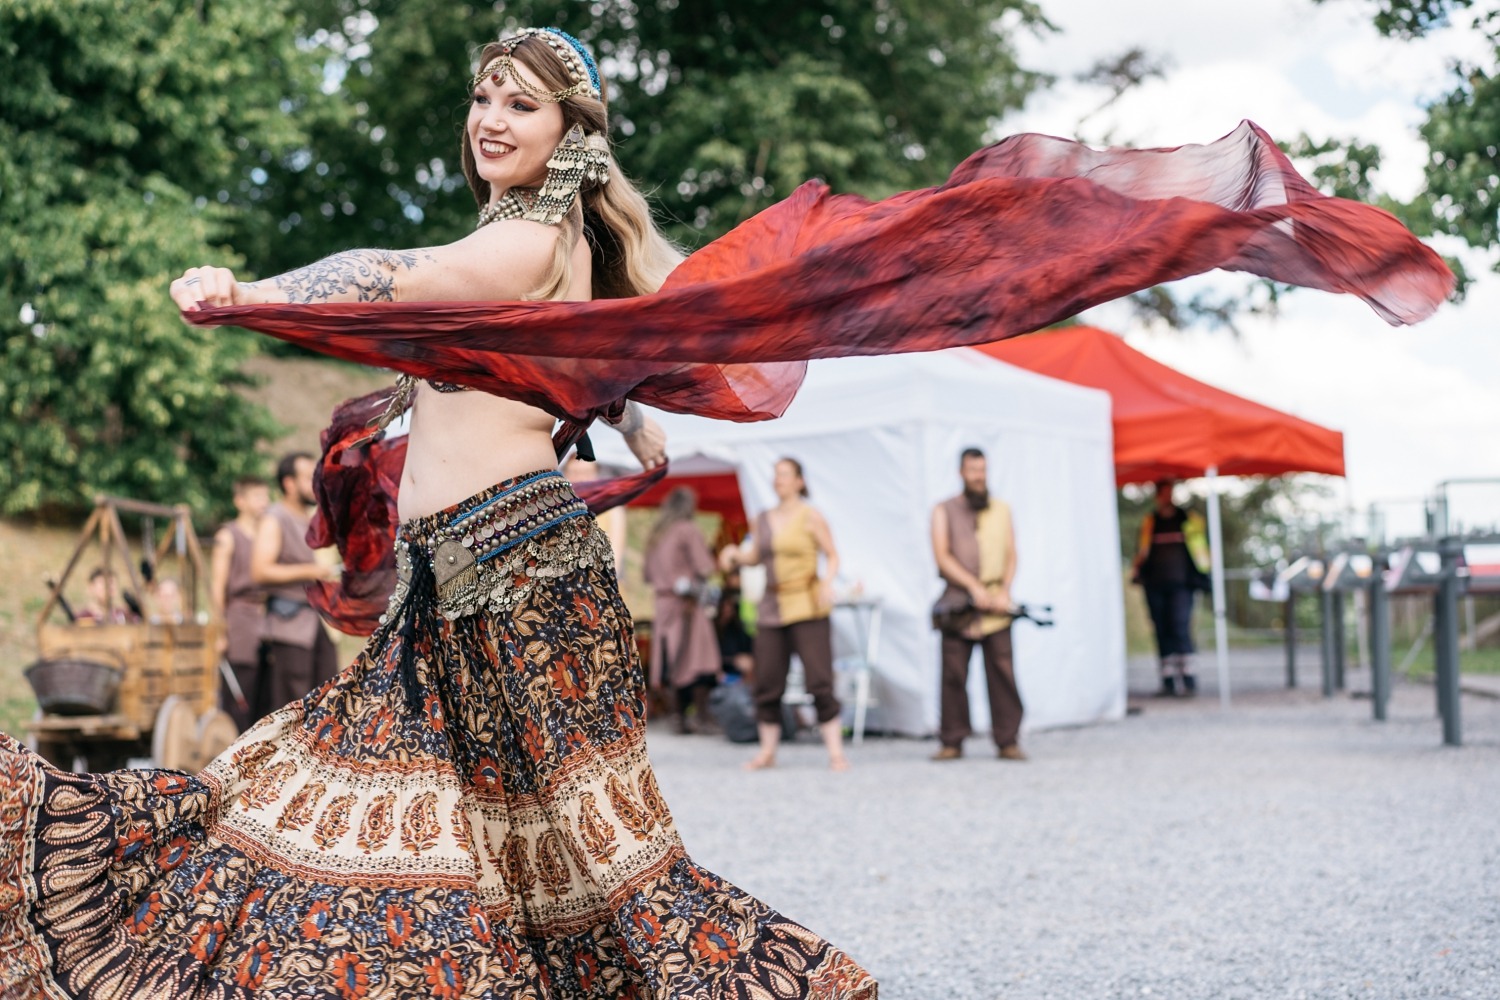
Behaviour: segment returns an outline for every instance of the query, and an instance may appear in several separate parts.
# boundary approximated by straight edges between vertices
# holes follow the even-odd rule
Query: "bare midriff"
[[[411,414],[410,439],[398,499],[398,516],[403,520],[430,515],[460,502],[504,480],[535,471],[556,468],[559,463],[551,440],[555,420],[540,408],[478,391],[440,392],[420,382]],[[590,299],[592,265],[588,241],[580,238],[573,250],[571,281],[563,300],[581,301]]]
[[[410,441],[398,498],[399,517],[403,520],[429,515],[451,506],[499,482],[526,473],[558,466],[551,438],[554,419],[541,409],[481,392],[440,393],[424,383],[419,387],[411,415]]]

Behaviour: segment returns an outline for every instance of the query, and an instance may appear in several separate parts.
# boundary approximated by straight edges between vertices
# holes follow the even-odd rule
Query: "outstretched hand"
[[[230,269],[218,267],[197,267],[188,269],[168,287],[170,296],[181,312],[185,314],[196,311],[205,306],[214,306],[248,304],[256,301],[249,286],[237,280]]]
[[[665,432],[653,418],[643,417],[641,426],[631,433],[624,435],[624,441],[645,469],[652,469],[667,462]]]

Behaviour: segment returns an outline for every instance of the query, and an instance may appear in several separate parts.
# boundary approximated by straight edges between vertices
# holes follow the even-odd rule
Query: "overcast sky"
[[[1456,27],[1414,44],[1383,39],[1371,28],[1366,0],[1255,0],[1043,0],[1041,7],[1060,32],[1022,41],[1022,62],[1061,76],[1059,86],[1004,122],[1004,132],[1035,131],[1074,137],[1080,120],[1102,102],[1103,92],[1069,80],[1099,59],[1138,45],[1171,61],[1166,78],[1149,82],[1084,124],[1081,139],[1135,145],[1173,145],[1214,140],[1248,117],[1282,140],[1300,133],[1375,141],[1386,157],[1376,185],[1400,197],[1419,190],[1425,151],[1416,133],[1424,104],[1448,88],[1448,63],[1455,54],[1483,51],[1478,33]],[[1339,497],[1362,509],[1372,501],[1420,497],[1446,478],[1500,475],[1500,279],[1490,268],[1493,257],[1464,250],[1470,273],[1479,276],[1462,307],[1444,306],[1435,317],[1416,327],[1390,328],[1357,298],[1304,291],[1293,294],[1275,320],[1246,320],[1238,341],[1226,330],[1179,332],[1146,330],[1121,303],[1090,310],[1084,321],[1125,333],[1130,344],[1195,377],[1345,432],[1348,479]],[[1469,524],[1500,520],[1500,489],[1460,488],[1452,492],[1456,513]],[[1402,531],[1414,528],[1420,509],[1409,502],[1391,507],[1391,524]],[[1210,281],[1227,290],[1241,282],[1223,274]],[[1452,241],[1432,244],[1445,253],[1458,253],[1462,245]]]

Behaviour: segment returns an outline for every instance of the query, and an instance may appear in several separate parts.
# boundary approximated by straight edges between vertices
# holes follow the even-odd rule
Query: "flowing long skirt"
[[[383,625],[353,664],[327,685],[266,718],[196,776],[160,770],[81,775],[63,773],[0,734],[0,997],[436,998],[874,998],[876,983],[845,954],[688,859],[649,766],[644,737],[643,680],[606,540],[561,477],[547,473],[513,479],[438,515],[404,524],[398,551],[403,577]]]

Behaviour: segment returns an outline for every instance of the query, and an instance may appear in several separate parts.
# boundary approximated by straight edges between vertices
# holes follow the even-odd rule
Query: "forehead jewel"
[[[555,27],[523,29],[515,34],[501,40],[502,54],[483,69],[477,76],[482,78],[490,73],[500,58],[506,58],[522,40],[534,37],[546,43],[559,57],[567,69],[576,87],[602,100],[602,83],[596,62],[584,44],[572,35]]]

